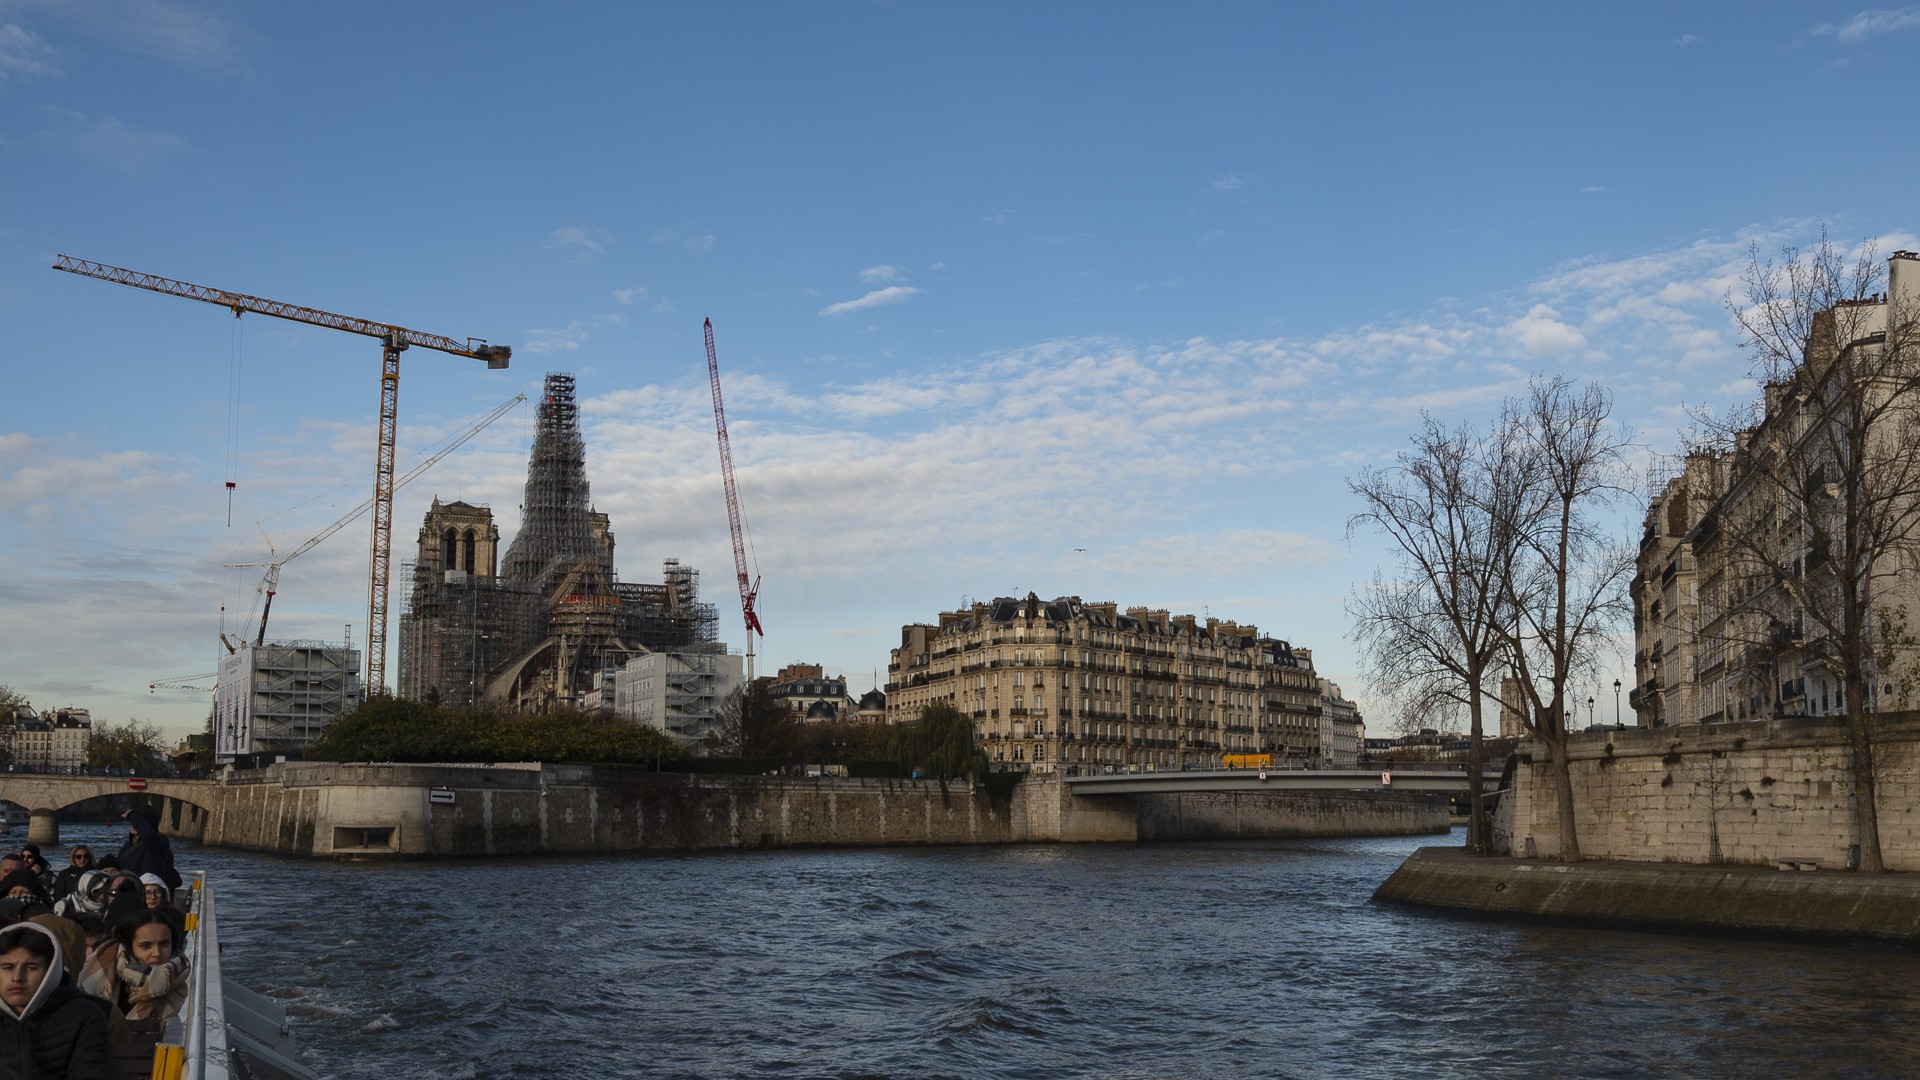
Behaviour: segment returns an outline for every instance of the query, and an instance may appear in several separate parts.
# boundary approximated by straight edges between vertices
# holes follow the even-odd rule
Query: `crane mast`
[[[53,269],[168,295],[227,307],[237,317],[244,313],[255,313],[378,338],[382,345],[381,400],[373,498],[373,518],[370,550],[367,691],[373,693],[383,692],[389,585],[394,454],[397,425],[397,400],[400,353],[413,345],[485,361],[490,369],[508,368],[512,348],[475,338],[458,339],[162,277],[59,254]]]
[[[746,681],[750,685],[754,677],[755,636],[764,634],[755,609],[759,580],[757,576],[749,578],[744,526],[740,510],[724,410],[711,318],[704,320],[704,333],[723,482],[726,500],[734,558],[746,632]]]

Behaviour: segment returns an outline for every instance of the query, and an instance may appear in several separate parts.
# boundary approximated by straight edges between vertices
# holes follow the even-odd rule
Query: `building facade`
[[[889,722],[912,720],[929,704],[947,703],[973,719],[978,738],[996,769],[1080,774],[1111,769],[1213,768],[1227,755],[1267,754],[1294,760],[1317,760],[1321,728],[1320,691],[1309,651],[1260,635],[1255,627],[1134,606],[1122,613],[1114,603],[1086,603],[1076,596],[1043,601],[1031,593],[1025,599],[1003,598],[940,615],[939,623],[906,625],[890,657],[886,707]]]
[[[24,771],[75,771],[86,763],[86,743],[92,732],[89,709],[68,707],[35,714],[30,708],[16,712],[11,741],[14,765]]]
[[[703,650],[663,651],[634,658],[621,667],[613,677],[613,710],[621,718],[665,732],[684,747],[695,748],[719,728],[721,707],[743,687],[744,658],[712,647]]]
[[[1363,722],[1356,703],[1344,698],[1338,684],[1323,678],[1319,682],[1321,701],[1321,720],[1319,760],[1324,768],[1349,768],[1357,765],[1363,736]]]
[[[231,762],[236,755],[296,753],[317,739],[336,718],[362,703],[360,651],[343,644],[309,641],[268,641],[258,646],[246,641],[221,660],[215,699],[214,759],[220,763]]]
[[[1847,573],[1870,583],[1872,652],[1864,679],[1867,710],[1881,707],[1881,685],[1900,691],[1920,664],[1900,652],[1909,633],[1884,621],[1920,610],[1920,547],[1900,548],[1920,521],[1920,483],[1913,482],[1916,441],[1920,441],[1920,317],[1920,253],[1900,251],[1888,262],[1887,293],[1827,308],[1813,320],[1804,358],[1788,379],[1766,385],[1752,425],[1736,433],[1729,446],[1691,455],[1659,477],[1644,523],[1634,578],[1635,684],[1629,698],[1639,727],[1843,714],[1846,704],[1832,627],[1838,563],[1846,551],[1880,553]],[[1901,672],[1878,671],[1882,656],[1894,660]],[[1870,535],[1891,528],[1901,532],[1890,540]],[[1886,701],[1888,707],[1913,708],[1912,700]],[[1867,538],[1848,549],[1847,536]]]
[[[799,722],[824,723],[854,719],[859,707],[848,695],[846,677],[826,676],[821,664],[788,664],[779,670],[768,687],[768,696]]]

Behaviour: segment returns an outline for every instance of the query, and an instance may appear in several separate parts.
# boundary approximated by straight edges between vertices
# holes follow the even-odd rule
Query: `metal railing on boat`
[[[222,976],[219,942],[217,901],[203,871],[192,874],[186,945],[192,972],[192,991],[180,1014],[168,1022],[154,1051],[152,1080],[235,1080],[242,1075],[271,1080],[313,1080],[314,1074],[295,1060],[291,1033],[283,1010],[276,1002]],[[234,1069],[234,1056],[244,1059],[245,1072]]]

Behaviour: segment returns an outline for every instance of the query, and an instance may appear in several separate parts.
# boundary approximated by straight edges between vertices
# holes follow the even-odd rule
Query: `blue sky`
[[[1346,476],[1399,450],[1424,408],[1449,421],[1483,421],[1535,371],[1602,379],[1650,454],[1673,450],[1686,404],[1728,405],[1751,391],[1722,302],[1751,244],[1806,243],[1825,222],[1842,242],[1917,247],[1914,54],[1920,9],[1830,4],[1413,5],[1197,4],[413,5],[0,1],[0,678],[35,701],[197,730],[205,698],[144,690],[150,678],[213,669],[223,603],[232,629],[258,577],[221,566],[294,545],[367,497],[379,352],[371,341],[50,272],[56,252],[516,349],[510,370],[416,349],[403,360],[401,451],[404,460],[555,369],[578,375],[596,503],[613,516],[623,579],[654,581],[666,556],[696,565],[732,646],[742,646],[701,346],[701,318],[715,320],[744,509],[764,582],[762,666],[819,660],[865,690],[903,625],[972,599],[1032,591],[1215,614],[1314,648],[1319,668],[1369,707],[1341,604],[1381,560],[1373,540],[1347,537]],[[285,568],[273,635],[365,640],[366,525],[357,524]],[[396,498],[396,558],[405,556],[431,496],[490,503],[512,535],[532,422],[524,406]]]

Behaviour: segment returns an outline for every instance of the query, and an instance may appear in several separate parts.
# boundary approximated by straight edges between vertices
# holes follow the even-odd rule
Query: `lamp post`
[[[1620,695],[1622,684],[1620,679],[1616,678],[1613,682],[1613,687],[1616,699],[1616,728],[1623,727],[1620,709]]]
[[[1593,716],[1595,704],[1595,699],[1591,694],[1587,700],[1587,704],[1589,709],[1589,730],[1593,725]]]

